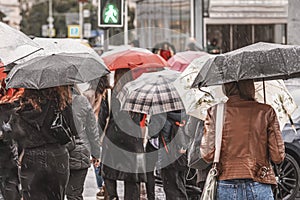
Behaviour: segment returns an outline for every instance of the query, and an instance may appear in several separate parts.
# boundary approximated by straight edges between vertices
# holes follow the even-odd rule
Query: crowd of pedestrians
[[[127,82],[132,81],[133,77],[129,68],[125,68],[114,71],[114,84],[110,85],[108,75],[89,83],[89,88],[83,91],[75,85],[61,86],[37,90],[33,89],[23,89],[7,91],[2,80],[0,107],[1,130],[0,141],[0,187],[1,195],[4,200],[42,200],[76,200],[83,199],[84,182],[89,167],[93,164],[99,190],[97,196],[112,200],[119,199],[117,191],[117,181],[124,181],[124,200],[136,200],[141,198],[141,183],[146,183],[147,199],[155,200],[155,181],[160,179],[162,183],[167,200],[186,200],[192,197],[187,188],[187,184],[192,184],[196,187],[203,189],[206,176],[210,167],[196,171],[189,169],[187,155],[191,144],[195,137],[203,137],[199,149],[204,160],[208,163],[212,162],[215,149],[216,106],[209,109],[205,121],[192,119],[184,110],[176,110],[151,116],[140,113],[125,111],[121,110],[121,106],[116,96],[120,90]],[[269,161],[280,163],[285,158],[284,145],[275,112],[272,107],[265,104],[257,103],[254,98],[254,84],[250,81],[240,81],[222,85],[224,92],[229,99],[225,104],[224,121],[220,165],[221,174],[219,179],[217,199],[234,199],[233,195],[237,195],[235,199],[273,199],[271,187],[276,185],[275,176]],[[53,134],[51,126],[57,112],[61,112],[69,127],[74,137],[74,141],[63,145]],[[163,43],[161,47],[155,51],[167,60],[177,52],[167,43]],[[196,173],[198,177],[187,178],[192,173]],[[201,193],[197,193],[194,199],[200,199]],[[195,128],[196,124],[200,124],[200,128]],[[202,132],[196,135],[195,131]]]

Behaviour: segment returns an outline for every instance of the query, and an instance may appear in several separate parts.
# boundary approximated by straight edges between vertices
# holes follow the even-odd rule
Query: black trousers
[[[146,154],[146,160],[147,170],[146,174],[147,178],[146,186],[147,194],[147,199],[150,200],[155,200],[155,180],[154,171],[158,157],[157,152],[156,154],[152,153],[149,157],[149,154]],[[151,143],[149,141],[146,145],[146,152],[153,152],[157,151],[157,149],[153,147]]]
[[[41,147],[29,149],[25,149],[24,154],[22,161],[21,172],[21,181],[23,192],[23,200],[64,200],[65,193],[65,189],[67,185],[69,176],[69,155],[67,150],[64,146],[58,145],[49,145]]]
[[[66,195],[68,200],[83,200],[83,195],[82,195],[84,188],[84,184],[86,177],[88,169],[87,167],[86,169],[74,170],[70,170],[69,182],[68,183],[66,191]]]
[[[186,191],[186,170],[177,170],[173,167],[167,167],[161,169],[161,174],[163,182],[163,186],[166,197],[167,200],[186,200],[188,199]]]
[[[18,169],[16,165],[15,167],[8,169],[0,169],[2,171],[3,177],[1,174],[0,177],[0,191],[4,199],[5,200],[20,200],[21,196],[18,185],[19,185],[18,173]]]
[[[124,200],[139,200],[140,198],[140,183],[138,182],[132,182],[124,181],[125,189]],[[105,186],[109,195],[109,199],[112,200],[118,200],[117,187],[117,181],[115,180],[110,179],[106,179],[104,180]]]

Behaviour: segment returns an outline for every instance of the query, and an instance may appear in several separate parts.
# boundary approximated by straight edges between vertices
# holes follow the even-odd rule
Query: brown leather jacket
[[[229,99],[225,105],[224,116],[223,134],[222,139],[220,161],[220,169],[221,173],[218,180],[243,179],[252,179],[255,181],[268,184],[276,184],[275,176],[269,160],[271,160],[277,164],[283,161],[285,156],[284,142],[283,141],[276,114],[271,106],[253,101],[247,101],[242,99],[238,96],[234,95],[229,97]],[[204,134],[201,143],[201,154],[204,160],[212,163],[214,155],[216,106],[208,109],[208,114],[205,121]]]

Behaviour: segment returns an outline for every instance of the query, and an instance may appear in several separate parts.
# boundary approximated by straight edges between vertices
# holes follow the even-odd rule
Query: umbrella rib
[[[80,72],[81,71],[77,68],[76,67],[73,63],[72,66],[73,67],[76,69],[77,69],[77,75],[81,76],[79,77],[80,79],[78,80],[84,80],[84,78]]]

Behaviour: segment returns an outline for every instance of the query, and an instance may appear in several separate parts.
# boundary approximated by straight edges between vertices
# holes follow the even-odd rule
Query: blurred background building
[[[286,43],[288,15],[288,0],[189,0],[179,0],[175,1],[169,0],[138,0],[136,3],[136,13],[138,21],[137,28],[141,28],[144,32],[137,35],[148,36],[143,38],[141,43],[147,46],[156,41],[163,40],[167,40],[175,45],[177,49],[182,50],[186,46],[187,38],[193,38],[204,47],[210,44],[213,39],[217,39],[217,45],[221,48],[222,52],[230,51],[252,43],[260,41],[282,43]],[[147,31],[147,27],[155,27],[169,29],[164,32],[158,33]]]
[[[0,0],[0,21],[2,21],[8,23],[9,25],[14,27],[18,29],[20,28],[20,23],[22,18],[20,12],[20,7],[19,0]]]
[[[140,40],[140,44],[147,47],[155,45],[155,43],[166,41],[172,43],[178,50],[182,50],[186,47],[187,39],[194,37],[194,24],[193,22],[195,17],[194,10],[194,1],[184,0],[178,0],[174,1],[170,0],[137,0],[136,3],[136,12],[137,26],[138,30],[136,39]]]
[[[124,40],[129,42],[135,39],[139,40],[141,47],[149,48],[160,42],[166,41],[172,43],[178,52],[186,49],[188,43],[193,42],[200,48],[206,48],[214,38],[222,52],[227,52],[258,41],[296,44],[300,44],[298,35],[300,27],[300,15],[298,11],[300,8],[300,0],[124,0],[127,6],[127,27],[113,28],[108,29],[110,36],[119,35],[117,39],[110,41],[116,45],[124,44]],[[49,11],[49,0],[0,0],[0,20],[5,22],[21,30],[29,35],[48,37],[44,30],[47,28]],[[54,21],[55,37],[68,37],[68,25],[78,24],[79,18],[79,6],[78,0],[53,0],[53,17]],[[98,14],[97,12],[98,0],[88,0],[84,5],[84,38],[88,39],[96,45],[100,45],[103,41],[103,30],[97,26]],[[128,30],[128,34],[123,33]],[[123,37],[128,37],[127,41]]]
[[[218,44],[224,52],[230,51],[259,41],[280,43],[284,44],[287,42],[286,37],[287,33],[288,13],[288,0],[221,0],[210,0],[207,16],[204,17],[204,36],[204,44],[211,42],[213,38],[218,39]]]
[[[288,37],[287,43],[290,44],[295,44],[300,45],[300,39],[299,35],[300,31],[300,14],[299,10],[300,8],[300,1],[298,0],[289,0],[288,12],[288,16],[287,35],[287,39]]]

